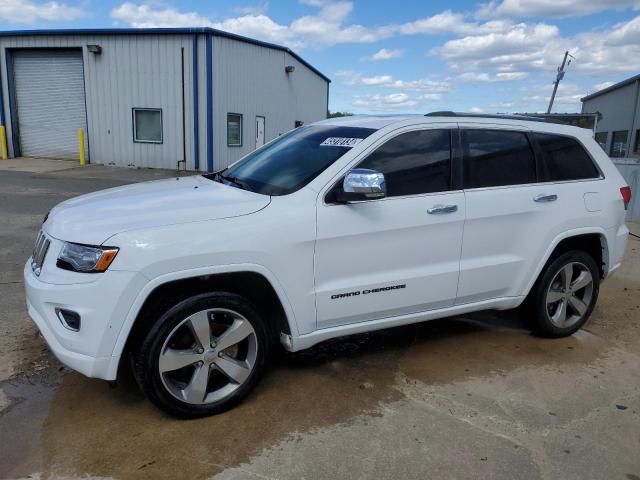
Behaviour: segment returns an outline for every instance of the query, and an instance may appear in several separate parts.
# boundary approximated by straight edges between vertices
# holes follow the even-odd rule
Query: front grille
[[[32,255],[31,267],[36,276],[40,276],[42,265],[45,259],[48,250],[50,245],[50,241],[41,230],[38,235]]]

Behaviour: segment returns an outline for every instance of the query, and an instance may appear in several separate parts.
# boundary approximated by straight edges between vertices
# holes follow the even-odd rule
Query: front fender
[[[113,360],[109,368],[109,378],[116,378],[118,364],[128,338],[138,315],[146,300],[153,291],[160,286],[169,282],[210,275],[230,273],[250,272],[263,275],[271,285],[276,293],[283,307],[288,324],[292,335],[297,337],[299,333],[294,311],[283,287],[274,274],[267,268],[261,265],[253,264],[233,264],[229,265],[204,267],[173,272],[158,276],[152,279],[141,289],[131,306],[122,324],[112,352]]]

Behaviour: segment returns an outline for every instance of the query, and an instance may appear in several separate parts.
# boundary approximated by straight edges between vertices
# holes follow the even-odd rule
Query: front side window
[[[270,144],[248,155],[222,172],[204,177],[258,193],[277,196],[289,194],[303,187],[352,148],[373,133],[375,129],[351,127],[315,125],[297,128],[278,138]]]
[[[606,145],[608,136],[608,132],[599,132],[597,133],[596,133],[594,138],[595,140],[606,153]]]
[[[538,133],[534,133],[535,140],[546,155],[543,162],[544,168],[543,176],[545,181],[563,181],[595,178],[599,178],[599,173],[592,160],[584,148],[575,138],[559,135]]]
[[[463,166],[464,188],[475,188],[536,183],[536,173],[535,158],[525,132],[502,130],[468,129],[462,129],[461,133],[463,153]]]
[[[613,132],[610,153],[610,157],[625,157],[627,152],[626,147],[628,136],[628,131],[616,131],[618,132]]]
[[[404,133],[390,140],[380,147],[359,164],[357,168],[363,168],[375,170],[384,174],[388,197],[422,194],[426,193],[446,191],[450,189],[451,179],[451,136],[449,130],[424,130]]]
[[[242,115],[233,113],[227,113],[227,140],[228,146],[242,146]]]
[[[134,142],[147,143],[162,143],[163,139],[162,130],[162,109],[144,108],[133,108],[133,122]]]
[[[638,130],[636,130],[634,148],[634,152],[636,153],[640,152],[640,129]]]

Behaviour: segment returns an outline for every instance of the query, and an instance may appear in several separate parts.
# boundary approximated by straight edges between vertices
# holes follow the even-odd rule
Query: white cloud
[[[476,13],[477,18],[490,18],[505,17],[514,18],[537,17],[568,17],[589,15],[601,11],[615,9],[640,8],[640,0],[634,0],[513,0],[504,0],[498,1],[495,0],[482,4]]]
[[[165,27],[201,27],[210,26],[211,22],[206,18],[194,12],[183,13],[171,8],[165,8],[157,9],[150,5],[146,4],[138,5],[127,2],[112,10],[110,15],[114,20],[124,22],[136,28]]]
[[[403,57],[404,51],[400,49],[392,49],[382,48],[370,56],[364,58],[364,60],[371,61],[383,61]]]
[[[626,45],[633,44],[640,44],[640,15],[627,22],[625,22],[616,25],[613,30],[608,36],[605,43],[610,46]]]
[[[260,4],[254,6],[238,7],[234,7],[230,10],[241,15],[260,15],[265,14],[268,8],[268,4],[265,2],[260,3]]]
[[[469,109],[469,112],[474,113],[483,113],[484,111],[483,109],[477,106],[474,106]]]
[[[637,72],[640,68],[640,15],[628,21],[615,25],[613,29],[608,32],[589,32],[578,34],[571,42],[576,46],[569,51],[576,57],[574,64],[576,69],[586,73],[597,74],[609,74],[613,72]]]
[[[504,32],[470,36],[448,41],[443,46],[432,49],[431,53],[444,58],[455,68],[466,67],[475,67],[511,64],[516,64],[538,60],[549,42],[559,38],[559,30],[555,25],[541,24],[530,25],[522,23],[513,26]]]
[[[606,81],[593,85],[594,92],[595,91],[597,91],[602,90],[611,86],[615,84],[615,82],[611,81]]]
[[[169,7],[157,8],[156,4],[136,4],[127,2],[112,10],[110,15],[114,20],[128,24],[136,28],[165,27],[210,27],[277,43],[287,43],[291,46],[299,46],[299,42],[294,41],[292,32],[285,26],[277,24],[266,15],[262,14],[249,14],[227,19],[221,22],[213,22],[207,18],[195,12],[182,12]]]
[[[378,92],[367,94],[356,94],[352,106],[373,112],[408,110],[419,110],[431,103],[442,100],[444,94],[452,91],[452,84],[448,79],[442,80],[427,78],[412,80],[395,79],[392,75],[385,75],[366,76],[351,70],[343,70],[335,72],[336,77],[340,77],[345,85],[375,90],[384,89],[394,89],[393,93],[386,94]]]
[[[464,82],[496,82],[515,81],[527,78],[528,74],[527,72],[499,72],[494,75],[490,75],[489,73],[471,72],[467,72],[458,76],[458,79]]]
[[[399,33],[405,35],[428,34],[439,34],[452,33],[465,35],[486,33],[503,30],[508,23],[500,20],[489,21],[485,23],[467,22],[464,15],[447,10],[438,14],[402,24],[396,26],[392,28]]]
[[[488,21],[484,23],[465,20],[465,15],[448,10],[437,14],[406,23],[371,26],[349,23],[348,19],[353,9],[353,3],[345,0],[299,0],[304,4],[317,10],[309,15],[305,15],[295,19],[289,24],[278,23],[264,13],[264,9],[247,11],[238,16],[215,21],[195,12],[184,12],[151,0],[140,3],[125,2],[112,10],[111,15],[114,20],[137,27],[147,27],[160,26],[164,27],[194,25],[218,28],[236,33],[270,41],[286,42],[290,45],[319,48],[348,43],[372,43],[400,35],[440,35],[444,34],[473,35],[502,31],[511,25],[510,21],[500,20]],[[397,51],[388,51],[393,55],[397,55]]]
[[[572,83],[566,83],[562,82],[559,86],[557,94],[554,100],[554,111],[578,111],[581,106],[580,99],[587,94],[584,88]],[[523,100],[528,102],[535,103],[546,106],[549,102],[553,87],[551,84],[543,84],[526,90],[527,94],[523,95]]]
[[[375,94],[357,96],[353,104],[354,106],[367,108],[371,110],[380,110],[399,109],[417,106],[417,101],[412,99],[405,93],[392,93],[387,95]]]
[[[210,23],[210,27],[258,39],[276,43],[285,43],[290,47],[295,47],[299,48],[303,46],[302,42],[295,37],[288,27],[279,24],[275,22],[267,15],[245,15],[240,17],[227,19],[221,22]]]
[[[28,24],[35,23],[39,21],[65,21],[76,20],[86,15],[82,8],[75,6],[70,6],[65,3],[60,3],[56,1],[43,2],[35,2],[28,0],[2,0],[0,3],[0,19],[9,23],[20,24]]]
[[[612,72],[637,72],[640,68],[640,16],[615,26],[609,32],[590,32],[580,33],[573,37],[562,37],[557,26],[542,23],[534,24],[521,23],[513,25],[503,32],[480,35],[470,35],[445,42],[442,46],[431,49],[430,54],[444,58],[454,70],[473,71],[491,68],[501,72],[528,72],[542,70],[554,71],[562,59],[562,54],[566,49],[576,58],[571,61],[569,72],[574,69],[589,74],[602,74]]]
[[[452,88],[451,83],[447,80],[437,80],[426,78],[415,80],[407,80],[395,79],[390,75],[364,76],[360,73],[349,70],[340,70],[335,72],[336,76],[342,79],[345,84],[351,86],[374,86],[391,88],[403,90],[436,93],[442,93],[449,92]]]

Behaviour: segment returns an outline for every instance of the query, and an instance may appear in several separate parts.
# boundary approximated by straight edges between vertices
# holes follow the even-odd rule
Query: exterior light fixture
[[[288,74],[293,73],[295,71],[295,67],[291,65],[289,65],[285,67],[285,72]]]
[[[88,45],[87,46],[87,50],[92,53],[98,55],[102,53],[102,48],[100,45],[94,44],[90,44]]]

